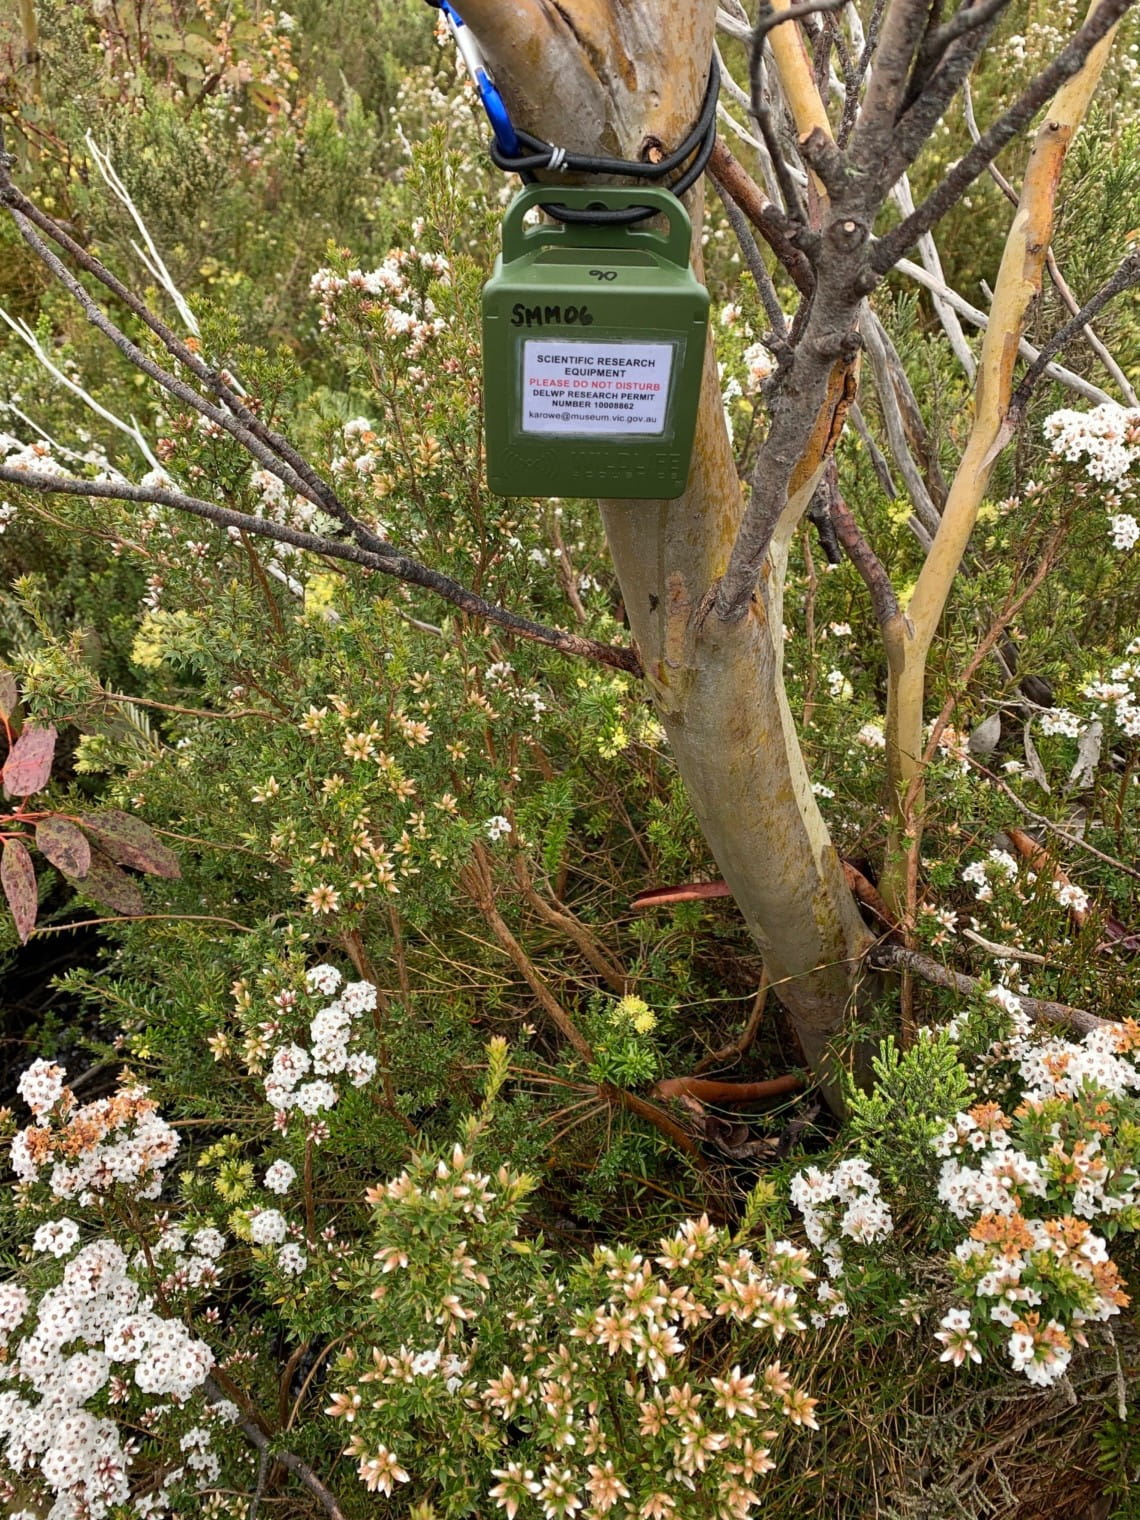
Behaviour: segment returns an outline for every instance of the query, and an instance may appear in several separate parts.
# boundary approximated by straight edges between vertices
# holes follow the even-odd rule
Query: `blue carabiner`
[[[461,17],[448,0],[435,0],[436,5],[446,17],[458,50],[468,70],[487,115],[500,150],[507,156],[516,157],[520,155],[520,145],[506,106],[483,59],[478,43]]]

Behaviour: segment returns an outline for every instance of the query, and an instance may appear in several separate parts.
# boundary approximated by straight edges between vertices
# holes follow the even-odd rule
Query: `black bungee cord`
[[[516,173],[526,185],[536,184],[541,171],[570,174],[615,175],[656,183],[677,176],[663,187],[679,197],[692,187],[706,168],[716,140],[716,115],[720,78],[714,50],[700,116],[682,143],[672,152],[655,163],[576,153],[549,143],[514,126],[471,32],[449,0],[426,0],[444,14],[494,130],[489,152],[495,166],[507,173]],[[541,204],[544,211],[562,223],[611,226],[632,226],[658,214],[656,208],[632,206],[572,208],[555,202]]]

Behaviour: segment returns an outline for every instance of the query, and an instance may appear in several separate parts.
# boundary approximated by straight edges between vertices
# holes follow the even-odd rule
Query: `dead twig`
[[[489,858],[484,846],[475,844],[471,862],[460,871],[460,883],[482,912],[493,935],[531,989],[540,1006],[565,1040],[587,1065],[594,1066],[595,1058],[591,1046],[567,1009],[560,1003],[498,911]],[[610,1083],[598,1083],[598,1091],[610,1105],[623,1108],[649,1122],[681,1149],[701,1171],[707,1170],[707,1165],[694,1141],[678,1124],[654,1104]]]
[[[345,1520],[345,1516],[335,1496],[307,1463],[290,1451],[279,1449],[271,1450],[273,1437],[255,1411],[239,1407],[237,1424],[259,1455],[270,1464],[280,1465],[293,1474],[318,1502],[330,1520]],[[216,1372],[205,1379],[204,1388],[209,1397],[216,1401],[231,1400],[237,1391],[227,1377],[223,1383]],[[256,1491],[253,1499],[258,1500],[259,1495]]]
[[[882,942],[872,948],[868,958],[871,964],[884,969],[907,970],[929,983],[969,996],[985,991],[979,979],[950,969],[923,953],[889,942]],[[1020,1002],[1023,1010],[1031,1018],[1046,1025],[1072,1028],[1087,1033],[1097,1029],[1113,1027],[1112,1021],[1103,1019],[1086,1010],[1050,1001],[1022,996]]]
[[[747,1022],[739,1038],[702,1058],[694,1069],[694,1075],[699,1076],[712,1068],[725,1068],[734,1065],[754,1044],[761,1026],[766,1006],[769,986],[767,971],[763,969]]]
[[[570,940],[614,992],[620,996],[625,994],[628,979],[623,969],[609,954],[587,927],[565,907],[556,907],[545,899],[537,889],[523,854],[515,854],[512,862],[513,872],[524,899],[542,921]]]

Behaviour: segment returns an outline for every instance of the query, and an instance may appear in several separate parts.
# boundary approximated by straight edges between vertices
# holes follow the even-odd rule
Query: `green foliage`
[[[852,1086],[847,1095],[850,1131],[853,1139],[876,1173],[909,1198],[929,1190],[936,1169],[932,1143],[957,1112],[966,1106],[972,1085],[955,1042],[937,1032],[919,1039],[903,1052],[889,1035],[872,1061],[875,1083],[866,1092]]]
[[[29,725],[59,730],[52,779],[4,816],[13,839],[51,818],[180,871],[118,858],[128,908],[43,868],[34,887],[43,937],[3,926],[11,1086],[33,1053],[65,1063],[82,1110],[147,1085],[181,1144],[160,1199],[118,1185],[81,1207],[38,1173],[0,1200],[8,1274],[27,1284],[32,1316],[68,1270],[35,1236],[67,1211],[85,1248],[106,1237],[130,1259],[139,1291],[226,1362],[236,1397],[329,1484],[348,1520],[372,1516],[385,1489],[393,1513],[562,1513],[628,1487],[633,1511],[706,1515],[747,1478],[774,1519],[879,1513],[914,1519],[1002,1512],[1002,1484],[1040,1491],[1097,1427],[1107,1479],[1124,1506],[1136,1452],[1100,1402],[1117,1353],[1094,1322],[1088,1279],[1036,1243],[1023,1271],[1041,1297],[1036,1366],[1069,1337],[1077,1406],[1049,1412],[1055,1463],[1009,1423],[1010,1409],[1038,1417],[976,1269],[955,1254],[981,1222],[938,1197],[943,1165],[994,1103],[1045,1189],[1020,1197],[1022,1223],[1086,1242],[1068,1159],[1095,1139],[1120,1185],[1096,1228],[1122,1277],[1136,1276],[1135,1204],[1124,1195],[1140,1149],[1134,1098],[1090,1086],[1028,1106],[999,1003],[915,987],[922,1034],[901,1051],[893,984],[851,1033],[851,1047],[886,1035],[843,1129],[801,1107],[644,1105],[649,1089],[738,1039],[754,999],[761,961],[730,900],[629,912],[639,892],[717,876],[657,722],[635,682],[489,629],[425,592],[130,503],[53,502],[13,489],[0,538],[0,647],[18,678]],[[41,58],[6,77],[0,103],[20,185],[173,321],[173,306],[135,254],[136,222],[99,176],[85,131],[109,157],[200,325],[200,343],[373,528],[496,602],[601,639],[623,639],[620,602],[593,503],[502,501],[486,492],[480,463],[479,290],[493,255],[504,184],[485,165],[485,129],[419,1],[303,0],[295,10],[144,0],[132,8],[44,0]],[[1097,690],[1140,687],[1137,562],[1105,530],[1127,503],[1048,452],[1035,411],[1018,453],[1000,462],[963,579],[932,655],[929,710],[957,703],[931,767],[916,944],[986,979],[995,943],[1024,957],[1008,984],[1120,1019],[1138,1010],[1133,963],[1100,947],[1133,922],[1138,793],[1129,701]],[[834,845],[872,875],[882,852],[884,660],[875,617],[851,562],[828,568],[808,531],[792,545],[785,606],[789,698]],[[327,534],[335,525],[139,376],[52,287],[7,218],[0,225],[0,297],[66,377],[140,436],[171,478],[227,505]],[[1123,251],[1137,188],[1132,76],[1122,63],[1072,158],[1055,247],[1076,291],[1086,295]],[[136,441],[63,385],[5,328],[0,365],[0,454],[34,439],[82,472],[152,470]],[[156,1505],[200,1413],[222,1468],[212,1493],[169,1486],[178,1513],[246,1514],[260,1479],[241,1429],[203,1411],[214,1395],[155,1412],[126,1367],[127,1397],[100,1388],[90,1407],[141,1431],[132,1480]],[[969,392],[924,298],[897,281],[874,297],[917,396],[913,447],[928,478],[952,474],[970,419]],[[718,205],[710,201],[705,249],[727,410],[744,472],[766,427],[764,314]],[[844,495],[903,593],[922,564],[905,499],[887,500],[866,439],[846,432],[837,456]],[[336,1022],[312,972],[364,988],[344,1068],[298,1078],[339,1084],[335,1104],[302,1111],[274,1074],[284,1051],[315,1061],[314,1021]],[[991,660],[962,676],[992,618],[1046,553],[1055,568],[1009,630],[1021,673],[1048,679],[1067,718],[1017,711],[1014,678]],[[1009,210],[982,185],[940,241],[950,276],[971,288],[995,269]],[[990,119],[1057,21],[1015,7],[1002,25],[1027,51],[977,79],[978,118]],[[719,1077],[761,1079],[804,1064],[772,999],[753,1047]],[[790,1203],[799,1177],[840,1177],[826,1203],[817,1282],[807,1279],[808,1214]],[[966,144],[955,113],[915,172],[916,196]],[[995,837],[1045,815],[1058,853],[1030,861]],[[965,736],[996,711],[1004,729],[983,779]],[[262,1504],[304,1514],[308,1500],[271,1467]],[[1135,321],[1123,306],[1104,329],[1134,369]],[[188,1242],[204,1230],[224,1235],[214,1280]],[[1090,723],[1106,736],[1085,782],[1071,776]],[[40,1514],[51,1498],[25,1468],[12,1501]],[[561,1039],[552,1004],[590,1044],[588,1063]],[[1124,1367],[1134,1366],[1135,1324],[1112,1319]],[[1080,920],[1052,872],[1060,868],[1091,904]],[[881,446],[883,414],[865,382],[863,416]],[[670,1123],[699,1136],[699,1164],[678,1150]],[[949,1323],[957,1291],[979,1322]],[[650,1336],[670,1349],[659,1379]],[[1089,354],[1067,357],[1100,383]]]

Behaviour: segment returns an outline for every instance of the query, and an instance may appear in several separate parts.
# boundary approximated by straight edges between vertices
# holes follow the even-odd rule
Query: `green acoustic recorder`
[[[530,186],[515,197],[502,224],[502,253],[483,292],[484,398],[488,481],[494,493],[512,496],[598,496],[608,498],[675,498],[686,486],[699,400],[708,324],[709,296],[690,268],[691,223],[679,199],[661,189]],[[583,209],[652,206],[668,221],[664,234],[627,226],[572,224],[524,226],[524,216],[546,201]]]

